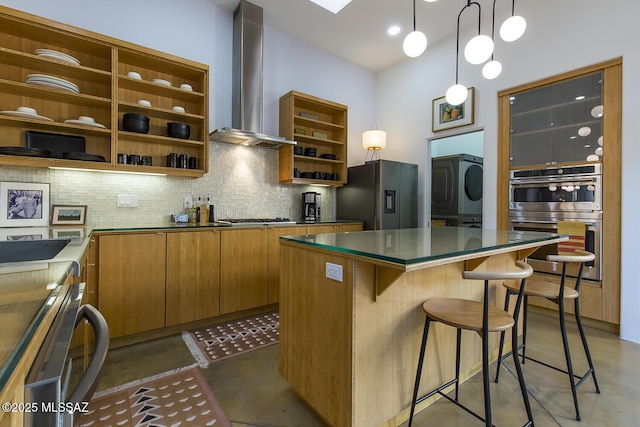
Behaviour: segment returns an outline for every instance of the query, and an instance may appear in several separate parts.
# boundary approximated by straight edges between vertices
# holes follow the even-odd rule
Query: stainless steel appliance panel
[[[557,221],[576,221],[585,223],[585,250],[594,253],[596,260],[585,264],[583,279],[599,282],[602,280],[601,252],[602,248],[602,213],[556,212],[525,212],[509,211],[509,229],[524,231],[535,231],[557,233]],[[538,272],[560,275],[562,267],[560,263],[551,262],[546,260],[546,255],[557,254],[557,244],[543,246],[527,257],[527,262]]]
[[[383,160],[373,161],[361,165],[348,168],[348,184],[337,189],[337,218],[363,221],[365,230],[384,229],[413,228],[417,227],[417,180],[418,172],[417,165]]]

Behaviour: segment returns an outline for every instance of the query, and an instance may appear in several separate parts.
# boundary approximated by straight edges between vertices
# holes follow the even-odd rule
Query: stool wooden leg
[[[417,369],[413,396],[408,427],[411,427],[415,410],[416,400],[417,402],[420,381],[426,347],[426,345],[430,321],[428,315],[425,319],[425,323],[424,327],[422,340],[420,353],[418,361],[418,365]]]

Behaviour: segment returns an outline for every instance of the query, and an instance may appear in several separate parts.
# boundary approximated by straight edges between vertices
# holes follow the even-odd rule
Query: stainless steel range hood
[[[213,131],[208,138],[212,141],[271,148],[278,148],[284,144],[290,145],[296,143],[281,137],[262,134],[263,119],[263,9],[246,1],[241,0],[234,12],[233,35],[233,57],[232,94],[232,128],[227,127]]]

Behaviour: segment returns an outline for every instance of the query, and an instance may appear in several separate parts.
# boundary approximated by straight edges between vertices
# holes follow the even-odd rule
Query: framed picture
[[[54,239],[71,239],[70,245],[76,245],[81,244],[86,235],[85,228],[83,227],[77,227],[75,228],[51,228],[51,237]]]
[[[86,220],[87,205],[52,205],[51,221],[51,225],[84,225]]]
[[[48,226],[49,220],[49,194],[50,188],[49,184],[13,182],[0,182],[0,227]]]
[[[455,106],[447,103],[445,97],[436,98],[432,102],[432,131],[436,132],[456,127],[473,124],[474,122],[474,95],[475,89],[472,87],[468,89],[468,96],[464,103]]]

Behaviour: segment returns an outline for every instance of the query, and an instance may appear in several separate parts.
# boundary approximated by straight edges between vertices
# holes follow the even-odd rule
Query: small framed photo
[[[447,103],[445,97],[436,98],[432,102],[432,131],[435,132],[466,125],[474,124],[474,95],[475,89],[472,87],[468,89],[468,96],[464,103],[457,105],[451,105]]]
[[[56,239],[70,239],[73,241],[69,244],[80,244],[82,240],[86,237],[86,232],[84,227],[66,228],[51,228],[51,238]]]
[[[0,227],[48,226],[49,222],[49,207],[50,187],[48,183],[0,182]]]
[[[51,211],[51,225],[84,225],[86,220],[87,205],[53,205]]]

